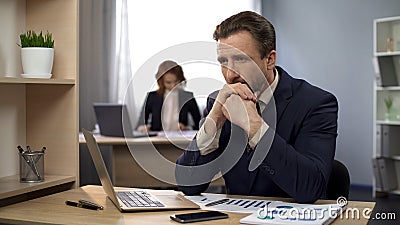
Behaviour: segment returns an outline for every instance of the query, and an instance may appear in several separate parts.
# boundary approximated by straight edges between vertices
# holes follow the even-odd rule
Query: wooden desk
[[[171,163],[175,163],[177,159],[183,152],[191,140],[184,137],[179,137],[167,138],[163,136],[159,136],[136,138],[111,137],[96,135],[95,138],[99,145],[108,145],[112,146],[111,161],[112,174],[110,176],[115,186],[128,187],[157,188],[169,188],[177,186],[156,179],[143,169],[133,157],[130,152],[128,146],[135,149],[135,155],[151,160],[154,158],[154,148],[165,158]],[[157,174],[162,173],[161,175],[169,180],[175,181],[173,170],[170,168],[175,165],[169,165],[170,169],[166,170],[159,169],[159,165],[155,162],[151,166],[156,169]],[[220,178],[211,183],[211,185],[218,186],[224,186],[224,180]],[[80,134],[79,143],[84,144],[86,143],[84,137]]]
[[[0,208],[0,223],[13,224],[30,224],[34,223],[47,224],[136,224],[145,224],[149,225],[154,224],[179,224],[169,219],[170,214],[194,212],[196,210],[173,211],[145,212],[137,213],[120,213],[110,200],[105,198],[106,196],[101,186],[84,186],[84,187],[67,191],[44,197],[12,205]],[[76,201],[80,199],[84,199],[93,201],[104,206],[104,210],[96,211],[73,207],[65,205],[65,200],[72,200]],[[216,224],[222,225],[227,224],[239,224],[239,220],[249,214],[229,213],[229,219],[201,222],[197,224],[209,225]],[[345,219],[343,216],[343,220],[339,218],[334,221],[333,225],[348,224],[367,224],[367,219],[360,217],[360,219]],[[362,209],[367,208],[374,209],[375,202],[349,202],[348,207]],[[334,201],[319,201],[316,203],[334,203]],[[267,198],[275,200],[285,200],[277,198]]]

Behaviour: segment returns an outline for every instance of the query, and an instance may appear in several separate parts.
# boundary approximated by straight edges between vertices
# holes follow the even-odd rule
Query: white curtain
[[[133,93],[133,88],[128,88],[132,77],[131,58],[130,51],[129,28],[129,21],[128,11],[127,0],[117,0],[116,5],[117,14],[116,23],[116,49],[115,74],[114,78],[110,82],[110,92],[111,102],[122,103],[126,105],[131,119],[132,127],[133,127],[136,120],[136,112],[135,101]]]

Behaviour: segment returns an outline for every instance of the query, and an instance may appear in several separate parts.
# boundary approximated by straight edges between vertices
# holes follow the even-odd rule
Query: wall
[[[20,43],[19,35],[26,31],[25,26],[25,7],[26,3],[25,0],[1,0],[0,5],[0,24],[2,40],[0,43],[0,77],[16,77],[22,73],[22,68],[20,54],[20,47],[16,45]]]
[[[25,87],[17,84],[13,85],[9,84],[0,84],[0,96],[10,96],[0,98],[0,122],[2,129],[0,129],[1,158],[7,160],[2,160],[0,164],[0,177],[10,176],[18,173],[18,155],[16,149],[17,145],[26,146],[26,130]],[[16,43],[20,43],[19,38],[20,33],[25,32],[25,0],[0,0],[0,24],[2,40],[0,43],[0,78],[5,77],[18,77],[22,72],[20,53],[20,48]]]
[[[372,173],[371,162],[373,147],[373,83],[374,75],[371,60],[373,53],[373,19],[400,15],[400,0],[343,0],[329,1],[307,0],[296,1],[290,0],[269,0],[263,2],[262,11],[264,16],[274,24],[277,34],[278,65],[282,66],[291,74],[296,77],[302,78],[335,94],[339,102],[339,122],[336,157],[349,168],[352,184],[372,185]]]

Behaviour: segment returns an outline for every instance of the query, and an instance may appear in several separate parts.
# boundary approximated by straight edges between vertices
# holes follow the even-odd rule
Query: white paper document
[[[344,209],[339,204],[302,204],[268,200],[235,198],[229,198],[224,203],[207,207],[206,204],[224,199],[223,197],[211,196],[185,196],[190,200],[200,205],[202,210],[211,210],[241,213],[252,213],[252,214],[241,219],[240,222],[247,224],[278,224],[282,225],[289,224],[299,224],[322,225],[330,224],[335,218],[337,218]]]
[[[183,131],[162,131],[158,132],[158,136],[164,136],[168,138],[184,138],[190,140],[192,140],[196,134],[197,132],[197,130],[187,130]]]
[[[248,213],[258,212],[257,211],[258,209],[263,207],[271,201],[267,200],[248,199],[236,198],[229,198],[229,200],[225,203],[212,206],[209,207],[205,206],[208,202],[209,203],[223,199],[225,199],[221,197],[209,196],[206,197],[204,196],[184,196],[187,198],[192,201],[201,206],[202,209],[209,210],[213,210],[229,212]]]

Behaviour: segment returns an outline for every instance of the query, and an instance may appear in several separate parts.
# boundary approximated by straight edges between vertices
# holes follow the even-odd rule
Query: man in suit
[[[228,194],[267,196],[292,197],[298,202],[312,202],[325,196],[336,146],[338,105],[335,96],[302,80],[293,78],[281,67],[276,66],[275,30],[272,24],[257,13],[245,11],[228,18],[215,28],[214,38],[218,43],[217,53],[226,85],[220,90],[209,95],[201,126],[196,136],[178,160],[175,173],[177,182],[181,190],[188,195],[198,194],[206,190],[211,180],[218,171],[222,173]]]

